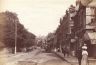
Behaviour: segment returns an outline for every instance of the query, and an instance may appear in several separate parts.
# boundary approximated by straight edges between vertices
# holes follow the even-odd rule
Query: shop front
[[[87,44],[89,56],[92,57],[96,58],[96,32],[86,32],[84,35],[84,42]]]

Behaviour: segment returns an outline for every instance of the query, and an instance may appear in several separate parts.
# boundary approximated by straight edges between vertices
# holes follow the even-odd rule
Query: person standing
[[[83,45],[82,50],[82,64],[80,65],[88,65],[88,57],[87,46],[84,47]]]
[[[77,53],[78,64],[81,65],[82,55],[82,49],[80,48],[79,47],[76,53]]]
[[[65,47],[62,47],[62,52],[65,58],[66,55],[66,52]]]

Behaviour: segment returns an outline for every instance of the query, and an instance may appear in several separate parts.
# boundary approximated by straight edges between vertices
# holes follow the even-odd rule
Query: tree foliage
[[[17,14],[12,12],[7,11],[5,12],[0,13],[1,14],[5,16],[4,18],[3,16],[5,24],[4,29],[4,38],[3,42],[5,43],[6,47],[13,48],[14,48],[15,44],[15,37],[16,33],[15,35],[16,31],[16,27],[15,29],[16,26],[15,26],[17,23],[17,41],[16,39],[17,43],[17,48],[19,49],[20,48],[29,47],[33,45],[34,45],[35,41],[35,35],[32,33],[31,33],[25,29],[25,28],[20,22],[17,16]],[[2,17],[1,15],[0,17]]]

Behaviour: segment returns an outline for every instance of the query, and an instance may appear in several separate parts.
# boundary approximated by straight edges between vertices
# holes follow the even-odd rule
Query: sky
[[[62,18],[64,16],[65,12],[69,7],[72,3],[74,6],[75,0],[1,0],[1,11],[6,11],[6,10],[17,13],[18,15],[18,17],[20,21],[25,27],[27,30],[31,32],[37,36],[41,36],[45,35],[44,36],[48,34],[50,32],[54,32],[57,28],[58,27],[60,18]]]

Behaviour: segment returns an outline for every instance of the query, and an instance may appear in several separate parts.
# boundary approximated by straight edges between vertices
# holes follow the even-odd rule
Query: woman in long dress
[[[83,49],[82,52],[82,60],[81,65],[88,65],[88,53],[86,49]]]

